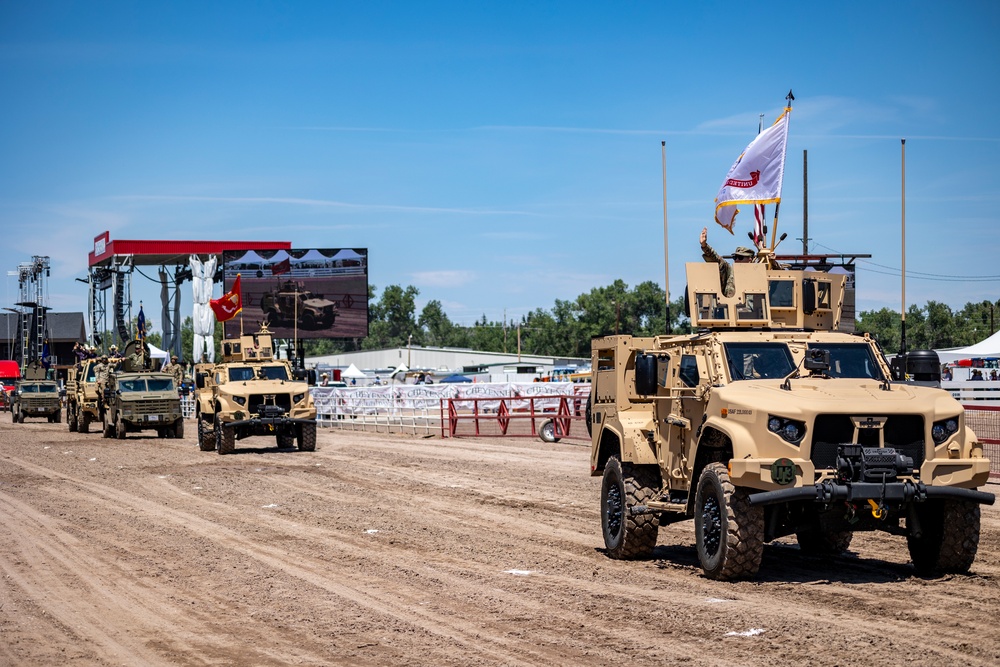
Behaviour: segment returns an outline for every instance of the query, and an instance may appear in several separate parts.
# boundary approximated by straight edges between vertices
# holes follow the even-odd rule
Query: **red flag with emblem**
[[[242,310],[242,303],[240,287],[241,278],[238,274],[230,291],[218,299],[210,300],[210,306],[219,322],[224,322],[231,319]]]

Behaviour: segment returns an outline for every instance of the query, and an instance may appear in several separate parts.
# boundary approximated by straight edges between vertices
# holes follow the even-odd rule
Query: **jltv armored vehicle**
[[[103,434],[105,438],[125,439],[128,433],[154,429],[159,437],[183,438],[184,426],[178,390],[171,374],[151,371],[148,346],[134,340],[129,342],[119,363],[109,371],[102,404]]]
[[[259,332],[222,342],[222,362],[215,365],[199,364],[196,368],[196,405],[199,448],[203,451],[217,450],[220,455],[234,452],[236,441],[255,436],[273,436],[278,448],[288,448],[296,444],[301,451],[314,451],[316,443],[316,410],[307,382],[296,380],[290,362],[275,357],[271,332],[265,326]]]
[[[687,301],[694,334],[656,337],[606,336],[592,340],[593,388],[587,420],[592,434],[591,475],[603,475],[601,498],[602,530],[609,557],[628,560],[649,555],[657,543],[659,526],[694,518],[698,558],[707,577],[724,580],[753,577],[758,572],[765,542],[794,534],[802,551],[826,555],[844,552],[856,531],[881,531],[906,537],[911,561],[920,573],[968,571],[975,558],[980,534],[980,503],[993,504],[994,495],[976,490],[988,480],[989,462],[959,403],[943,390],[892,381],[885,357],[874,339],[839,330],[844,296],[844,275],[773,269],[762,263],[734,263],[736,294],[724,297],[717,264],[687,264]]]
[[[266,317],[268,324],[276,326],[290,325],[297,321],[300,327],[306,330],[333,326],[338,312],[338,306],[335,302],[304,289],[303,285],[291,280],[286,280],[271,291],[262,295],[260,306]]]
[[[100,422],[101,417],[95,368],[99,360],[91,358],[82,360],[78,365],[70,368],[67,373],[66,392],[66,420],[69,430],[84,433],[89,432],[90,424]]]
[[[48,370],[34,362],[25,367],[23,377],[15,382],[14,389],[10,397],[12,417],[14,423],[23,423],[27,417],[38,418],[44,417],[51,423],[57,423],[61,421],[61,401],[58,382],[51,378]]]

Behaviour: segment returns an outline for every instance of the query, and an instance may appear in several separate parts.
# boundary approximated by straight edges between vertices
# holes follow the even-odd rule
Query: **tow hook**
[[[880,520],[884,518],[887,514],[887,510],[881,503],[877,502],[873,499],[868,499],[868,502],[871,507],[871,512],[873,517]]]

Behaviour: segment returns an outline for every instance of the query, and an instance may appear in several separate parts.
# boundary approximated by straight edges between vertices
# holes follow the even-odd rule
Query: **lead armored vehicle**
[[[688,264],[686,298],[694,334],[637,338],[621,334],[592,340],[593,391],[588,408],[588,425],[592,432],[591,475],[602,476],[601,508],[603,536],[609,557],[629,560],[648,556],[657,544],[659,528],[684,519],[694,519],[698,558],[707,577],[723,580],[753,577],[758,572],[765,542],[794,534],[802,551],[826,556],[847,550],[856,531],[881,531],[906,537],[911,562],[919,572],[966,572],[974,562],[980,535],[980,503],[993,504],[994,495],[976,490],[988,480],[989,462],[975,433],[966,424],[963,407],[944,390],[891,381],[889,365],[874,339],[840,330],[845,276],[822,273],[773,269],[762,263],[734,263],[736,293],[724,297],[717,264]]]
[[[171,374],[151,371],[148,346],[133,339],[127,344],[123,357],[108,373],[103,399],[103,435],[107,438],[125,439],[128,433],[154,429],[159,437],[183,438],[184,426],[178,390]]]
[[[23,377],[15,382],[14,389],[10,397],[12,419],[14,423],[24,423],[26,418],[45,418],[51,423],[57,423],[61,421],[61,401],[58,383],[49,377],[49,372],[37,362],[33,362],[25,367]]]
[[[314,451],[316,444],[316,410],[307,382],[296,380],[290,362],[275,357],[272,336],[265,325],[259,332],[224,341],[222,345],[222,362],[214,365],[199,364],[196,368],[196,406],[199,448],[203,451],[217,450],[220,455],[234,452],[236,441],[255,436],[273,437],[278,448],[289,448],[296,444],[301,451]]]

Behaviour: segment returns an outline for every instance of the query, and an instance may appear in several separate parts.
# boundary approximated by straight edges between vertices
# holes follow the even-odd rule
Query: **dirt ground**
[[[277,450],[264,438],[244,440],[234,456],[197,451],[192,423],[184,440],[161,440],[138,433],[123,441],[67,432],[66,424],[13,424],[5,412],[0,423],[0,664],[7,665],[735,665],[1000,665],[1000,507],[984,507],[981,545],[971,575],[924,579],[913,575],[903,538],[880,534],[857,534],[849,555],[831,560],[804,557],[791,538],[767,545],[759,580],[724,584],[703,578],[697,563],[691,521],[663,528],[652,560],[613,562],[602,553],[598,478],[589,477],[588,449],[578,444],[547,444],[532,439],[440,439],[321,430],[316,453]]]

